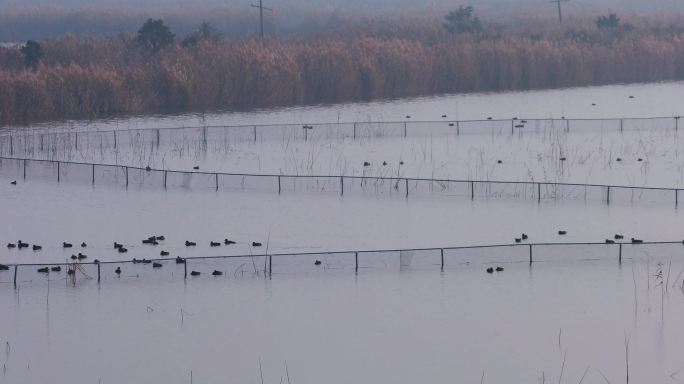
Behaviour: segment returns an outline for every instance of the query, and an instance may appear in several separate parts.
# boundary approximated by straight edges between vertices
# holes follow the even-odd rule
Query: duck
[[[366,161],[363,163],[364,168],[365,167],[369,167],[371,164],[370,162]]]
[[[252,242],[252,246],[255,247],[261,247],[262,245],[262,243],[258,242]]]
[[[82,260],[87,258],[87,255],[80,253],[78,253],[78,260]]]
[[[52,267],[51,270],[53,272],[61,272],[61,266],[54,266],[56,267]]]
[[[169,256],[170,253],[166,251],[162,250],[160,253],[160,256]]]
[[[123,246],[122,244],[115,242],[114,243],[114,248],[117,249],[122,248]]]
[[[516,238],[514,239],[515,243],[521,243],[522,239],[520,238]]]
[[[201,168],[199,166],[195,166],[194,165],[193,170],[198,170]]]
[[[219,242],[215,242],[211,241],[210,244],[211,247],[218,247],[222,244]]]
[[[410,115],[406,115],[406,119],[410,119],[412,117]]]
[[[7,271],[9,270],[9,266],[1,264],[0,265],[0,271]]]
[[[81,245],[82,249],[83,248],[87,247],[87,243],[86,242],[82,242]]]
[[[17,181],[15,180],[10,183],[12,185],[17,185]]]
[[[404,165],[404,161],[400,161],[399,164],[400,165]]]
[[[621,162],[623,160],[619,157],[617,158],[616,159],[617,162]]]
[[[43,267],[45,268],[39,268],[37,271],[40,273],[49,273],[49,268],[47,267]]]
[[[492,274],[494,272],[494,268],[492,267],[488,267],[486,270],[487,273]]]
[[[142,242],[143,244],[158,245],[158,243],[154,237],[150,238],[142,240]]]
[[[493,118],[491,117],[487,117],[487,120],[493,120]]]
[[[163,235],[158,236],[154,237],[157,238],[155,239],[159,241],[163,241],[165,240],[165,236]]]
[[[455,124],[453,123],[449,123],[448,126],[451,127],[455,126]]]
[[[187,241],[186,239],[185,244],[186,247],[192,246],[196,246],[196,243],[195,242]]]
[[[26,248],[30,245],[27,243],[22,242],[22,240],[18,240],[17,244],[18,248]]]
[[[448,115],[444,114],[443,113],[442,118],[447,118],[447,116]]]
[[[517,128],[524,128],[524,124],[518,124],[513,127]]]
[[[127,249],[123,247],[119,247],[118,249],[118,253],[127,253],[128,251]]]
[[[495,268],[496,272],[500,272],[504,271],[504,268],[500,266],[499,266]]]
[[[561,161],[565,161],[568,159],[565,157],[560,157],[559,161],[560,160]]]
[[[319,260],[315,260],[314,264],[317,266],[321,265],[323,263]]]
[[[32,248],[33,251],[38,251],[42,250],[42,246],[38,245],[33,245]]]
[[[222,276],[223,274],[223,272],[222,271],[214,270],[212,273],[213,276]]]
[[[75,270],[73,269],[68,269],[67,271],[67,275],[69,275],[70,276],[75,274]]]
[[[499,164],[502,164],[504,162],[501,160],[497,160],[498,165]]]
[[[120,267],[118,267],[115,269],[115,273],[118,275],[120,275],[122,271]]]
[[[638,162],[642,162],[644,160],[642,158],[638,158],[637,160]]]
[[[624,236],[620,234],[615,234],[614,238],[615,240],[624,239]]]
[[[563,230],[559,230],[558,233],[558,235],[567,235],[567,231]]]
[[[605,242],[607,244],[615,244],[615,241],[610,239],[606,239]]]
[[[8,249],[11,249],[16,248],[16,244],[12,243],[8,243],[7,246]]]
[[[149,166],[146,166],[145,169],[146,171],[150,171],[153,169]]]
[[[141,263],[146,264],[150,264],[151,262],[151,260],[143,259],[142,259]]]
[[[224,242],[225,245],[232,245],[237,243],[234,241],[228,240],[230,239],[225,239]]]
[[[638,239],[634,238],[631,238],[631,243],[635,244],[639,244],[643,243],[643,240]]]
[[[389,164],[385,161],[383,161],[382,165],[385,166],[387,166]]]
[[[521,238],[522,240],[526,240],[528,239],[528,235],[524,233],[523,232]]]
[[[200,272],[196,271],[192,271],[191,274],[191,276],[200,276],[201,274]]]
[[[63,242],[63,248],[72,248],[73,246],[73,244],[65,242]]]
[[[177,257],[175,261],[176,261],[176,264],[183,264],[187,261],[183,258],[179,257]]]
[[[70,256],[71,261],[72,260],[77,260],[77,256],[73,254]]]
[[[100,263],[99,259],[94,259],[93,263],[95,264],[99,264]]]
[[[162,264],[157,262],[154,262],[152,266],[154,267],[152,268],[161,268],[162,266]]]

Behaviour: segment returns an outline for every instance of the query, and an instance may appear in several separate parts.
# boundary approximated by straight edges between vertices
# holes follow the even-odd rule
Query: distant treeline
[[[438,19],[430,23],[422,21],[387,21],[305,38],[227,39],[214,35],[209,28],[183,39],[170,40],[167,46],[146,43],[137,35],[121,34],[112,37],[80,38],[68,36],[48,40],[23,48],[0,48],[0,122],[7,124],[74,118],[94,118],[114,115],[262,107],[363,100],[447,93],[535,89],[603,84],[684,79],[684,34],[679,30],[684,24],[677,16],[666,20],[634,19],[627,25],[606,17],[602,29],[592,20],[562,27],[541,29],[530,23],[507,26],[486,26],[474,32],[450,33]]]

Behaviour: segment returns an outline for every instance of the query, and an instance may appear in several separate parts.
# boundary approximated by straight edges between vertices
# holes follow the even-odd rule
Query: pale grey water
[[[217,383],[221,382],[260,383],[259,360],[267,383],[281,383],[287,365],[292,383],[412,382],[481,382],[510,383],[579,382],[586,369],[585,383],[625,382],[625,337],[629,338],[630,382],[679,382],[684,380],[684,333],[678,325],[684,313],[684,245],[629,248],[619,266],[614,248],[581,247],[542,249],[539,263],[527,265],[524,252],[490,251],[449,255],[445,270],[415,257],[413,266],[401,269],[391,256],[383,256],[355,274],[349,260],[322,255],[323,267],[315,268],[311,260],[277,259],[271,280],[249,272],[251,264],[234,274],[235,263],[210,262],[190,264],[205,275],[183,280],[181,268],[169,262],[158,272],[145,265],[125,265],[121,279],[107,269],[102,283],[80,277],[75,287],[67,284],[62,272],[46,278],[28,267],[22,269],[18,289],[11,287],[11,272],[0,272],[0,383],[147,383],[190,383]],[[419,197],[414,198],[227,192],[122,188],[31,179],[12,187],[7,176],[0,177],[0,263],[59,262],[81,249],[62,250],[61,241],[87,242],[89,259],[122,260],[155,256],[164,247],[175,256],[200,256],[250,252],[250,241],[263,241],[275,252],[450,246],[510,242],[525,231],[534,242],[599,241],[618,233],[654,241],[684,239],[684,216],[671,204],[643,204],[566,201],[547,203]],[[512,94],[457,96],[387,104],[379,103],[215,117],[226,122],[326,119],[341,111],[340,119],[395,117],[410,113],[419,119],[435,115],[448,106],[458,110],[459,118],[481,117],[495,104],[499,117],[522,116],[521,109],[542,117],[579,114],[636,115],[678,114],[681,83]],[[366,152],[346,142],[337,151],[358,162],[401,142],[368,142],[376,146]],[[526,158],[545,151],[543,139],[526,148],[521,137],[509,155]],[[45,246],[42,252],[6,250],[4,243],[20,239]],[[140,240],[155,233],[168,236],[162,248],[142,247]],[[246,147],[269,155],[271,168],[285,156],[276,147]],[[643,136],[614,137],[630,155]],[[211,249],[207,242],[228,237],[239,241],[234,248]],[[651,174],[665,182],[680,173],[655,165]],[[144,120],[145,124],[197,122],[190,117]],[[132,245],[125,257],[113,252],[113,240]],[[505,271],[491,276],[483,272],[486,265],[504,265]],[[230,273],[217,278],[205,274],[217,267]],[[185,239],[199,241],[197,249],[187,250],[182,244]],[[430,166],[432,161],[415,157],[413,167]],[[221,168],[224,162],[211,159],[202,166]],[[662,154],[666,160],[675,161],[677,148]],[[587,172],[577,160],[571,172]],[[494,147],[503,147],[510,141],[493,139]],[[651,144],[657,154],[666,138]],[[308,151],[296,151],[293,159],[305,158]],[[566,237],[557,236],[560,228],[569,231]],[[595,111],[585,104],[596,99]],[[589,143],[593,136],[579,137]]]

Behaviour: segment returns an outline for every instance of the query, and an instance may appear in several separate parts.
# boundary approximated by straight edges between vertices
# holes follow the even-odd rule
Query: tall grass
[[[217,41],[203,41],[192,47],[177,45],[156,54],[150,54],[137,47],[133,36],[125,34],[109,37],[79,38],[68,36],[44,41],[45,55],[41,64],[34,70],[24,69],[22,54],[15,48],[0,48],[0,122],[6,124],[69,118],[92,118],[123,114],[262,107],[389,98],[440,93],[516,90],[684,79],[684,36],[677,25],[684,26],[677,17],[669,17],[669,23],[644,20],[632,30],[616,32],[597,31],[586,23],[532,34],[523,26],[492,27],[483,35],[450,35],[437,23],[391,21],[299,39],[228,39]]]

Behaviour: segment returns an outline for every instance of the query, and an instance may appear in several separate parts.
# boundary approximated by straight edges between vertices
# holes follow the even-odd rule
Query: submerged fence
[[[261,275],[270,276],[275,273],[314,273],[324,271],[352,271],[392,269],[426,270],[480,268],[484,266],[501,266],[525,263],[531,266],[535,263],[552,262],[613,261],[620,266],[624,260],[663,262],[677,258],[684,258],[684,241],[666,241],[662,242],[576,243],[523,243],[435,248],[337,251],[323,252],[278,253],[201,257],[178,259],[171,258],[142,260],[109,261],[85,263],[27,263],[0,265],[0,284],[12,284],[15,288],[22,282],[44,281],[56,275],[75,284],[78,280],[95,281],[99,283],[103,280],[161,280],[170,278],[233,277],[249,275]]]
[[[248,174],[177,171],[114,165],[11,158],[0,157],[0,176],[13,180],[38,180],[76,183],[128,188],[175,189],[198,190],[266,192],[277,193],[325,193],[341,195],[368,194],[405,197],[418,196],[435,196],[460,197],[473,200],[485,198],[498,199],[519,199],[537,201],[561,201],[565,200],[598,201],[606,203],[660,203],[678,206],[681,189],[669,188],[524,181],[497,181],[409,178],[396,177],[285,175],[269,174]]]
[[[560,129],[568,132],[580,130],[589,131],[603,130],[620,132],[650,129],[679,131],[680,116],[670,117],[580,119],[536,119],[476,120],[454,121],[446,119],[439,121],[397,121],[375,122],[258,125],[178,127],[160,128],[142,128],[117,130],[38,132],[30,131],[23,132],[13,131],[0,136],[0,156],[13,157],[33,157],[38,153],[54,154],[59,152],[78,150],[100,151],[124,149],[133,151],[167,145],[181,145],[189,147],[207,148],[211,145],[226,147],[233,143],[276,141],[356,140],[361,139],[397,137],[417,137],[435,135],[460,135],[481,133],[485,132],[494,135],[511,135],[528,131],[532,132],[553,129]]]

